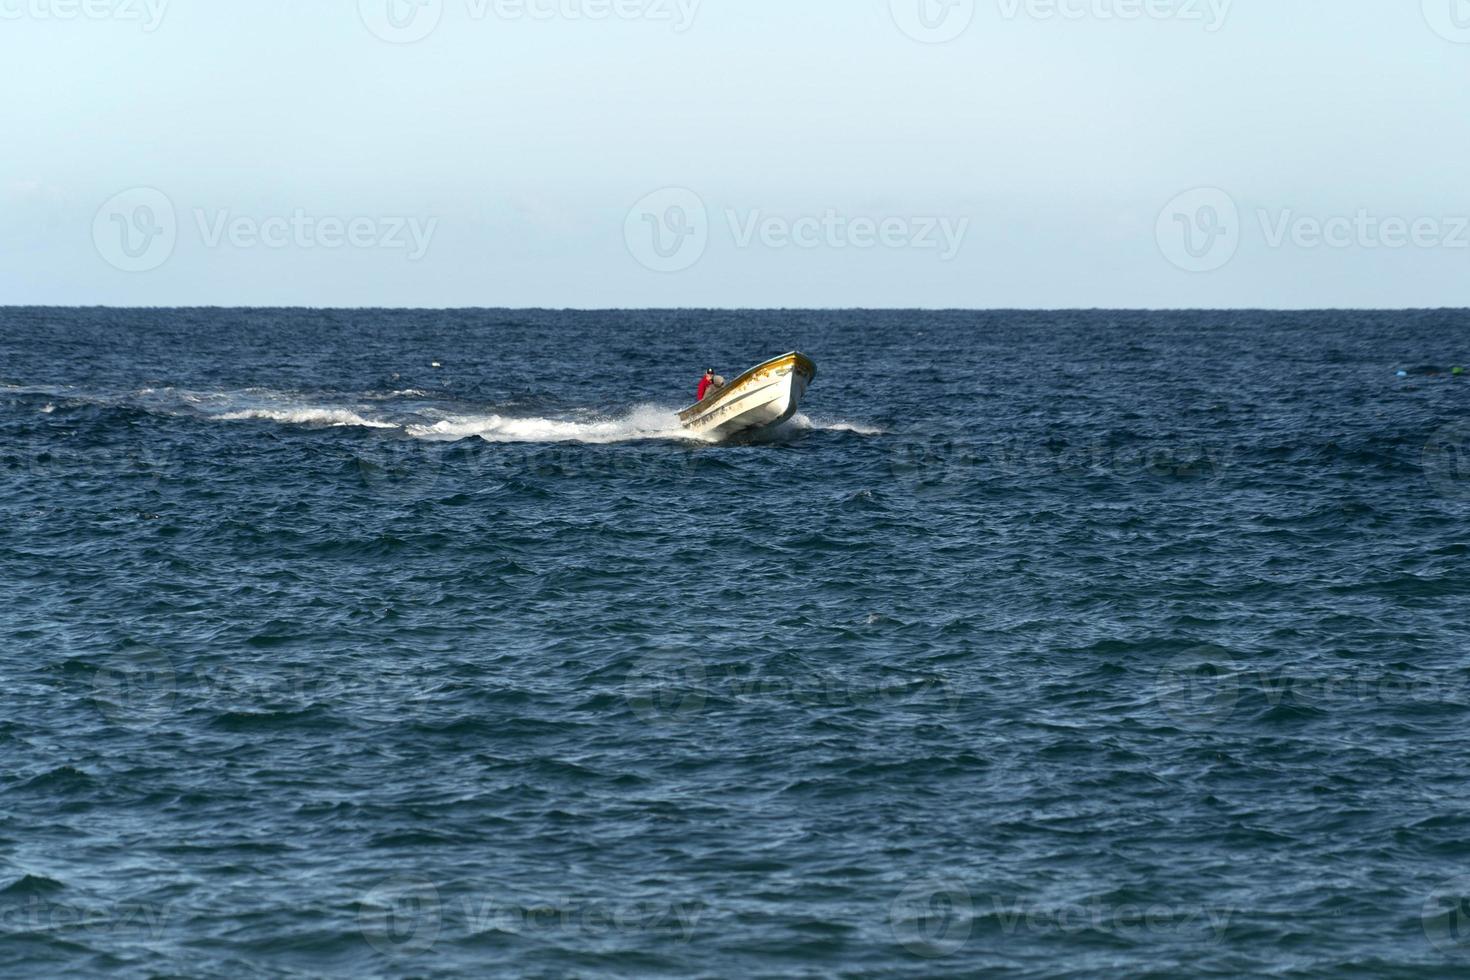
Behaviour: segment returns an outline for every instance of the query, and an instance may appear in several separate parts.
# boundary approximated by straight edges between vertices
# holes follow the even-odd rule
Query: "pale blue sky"
[[[1440,0],[980,0],[948,10],[937,0],[700,0],[684,24],[691,0],[599,0],[613,15],[591,20],[577,0],[524,0],[547,18],[482,0],[272,0],[0,0],[0,56],[7,92],[0,104],[0,303],[468,306],[1470,306],[1470,125],[1470,1]],[[422,41],[381,40],[390,1],[409,32],[439,20]],[[940,31],[964,30],[945,44],[915,39],[921,2]],[[1336,220],[1337,247],[1321,243],[1311,227]],[[173,210],[175,232],[160,236],[159,206]]]

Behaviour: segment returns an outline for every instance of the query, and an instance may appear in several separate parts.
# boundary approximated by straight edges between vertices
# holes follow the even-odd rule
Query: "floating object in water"
[[[1409,373],[1405,370],[1399,370],[1395,373],[1397,377],[1407,377]]]
[[[1461,366],[1456,366],[1452,368],[1452,375],[1456,376],[1460,376],[1464,374],[1464,368]]]
[[[431,363],[431,367],[437,369],[443,368],[441,362],[435,361]]]
[[[800,352],[791,352],[751,368],[728,385],[713,391],[703,400],[680,413],[680,421],[685,428],[701,436],[721,438],[774,426],[791,418],[797,410],[800,400],[816,374],[815,362]]]

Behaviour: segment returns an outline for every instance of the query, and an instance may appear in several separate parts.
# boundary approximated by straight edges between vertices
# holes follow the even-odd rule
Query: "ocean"
[[[9,308],[0,315],[0,974],[19,977],[908,977],[1463,976],[1470,967],[1470,814],[1464,738],[1470,721],[1470,379],[1452,372],[1470,357],[1466,312],[1103,312],[138,310]],[[709,364],[727,375],[794,348],[819,365],[799,416],[758,442],[711,444],[683,437],[675,417]]]

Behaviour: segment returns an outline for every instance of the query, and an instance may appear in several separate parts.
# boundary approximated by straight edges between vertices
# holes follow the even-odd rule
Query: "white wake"
[[[293,392],[260,388],[202,391],[166,387],[107,393],[46,386],[3,385],[4,389],[15,394],[44,395],[74,404],[128,405],[161,415],[182,416],[229,423],[266,422],[307,427],[400,430],[406,437],[446,443],[475,437],[491,443],[565,443],[610,444],[646,440],[710,441],[686,431],[679,423],[677,409],[655,404],[639,404],[619,414],[600,414],[588,409],[570,409],[558,416],[522,416],[450,401],[436,403],[421,389],[343,394]],[[845,420],[816,420],[800,412],[780,427],[758,434],[757,442],[782,442],[812,431],[849,432],[865,435],[882,435],[884,430]],[[49,401],[40,411],[50,414],[57,406]]]
[[[680,425],[676,410],[643,404],[618,417],[573,420],[536,417],[512,417],[493,413],[481,415],[451,415],[431,424],[407,425],[404,430],[415,438],[446,441],[475,437],[494,443],[574,442],[594,444],[604,444],[653,439],[697,439]]]

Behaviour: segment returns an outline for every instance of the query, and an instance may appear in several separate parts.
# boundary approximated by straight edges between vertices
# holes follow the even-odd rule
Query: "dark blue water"
[[[1470,969],[1470,525],[1470,379],[1449,373],[1470,355],[1466,313],[1107,313],[124,311],[6,310],[0,320],[0,969],[12,976],[1246,976],[1456,976]],[[673,419],[708,362],[728,373],[796,347],[820,365],[801,417],[763,443],[715,446],[679,438]]]

